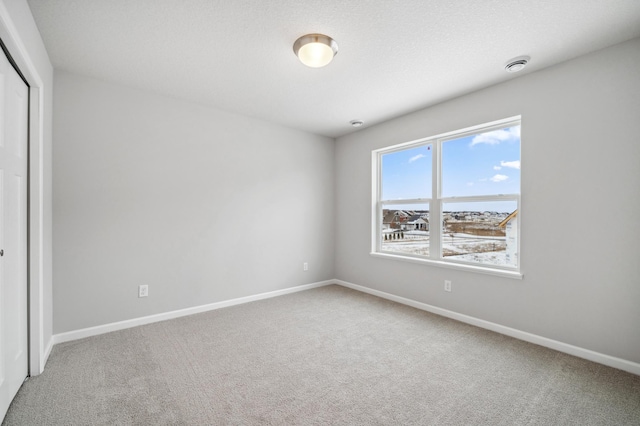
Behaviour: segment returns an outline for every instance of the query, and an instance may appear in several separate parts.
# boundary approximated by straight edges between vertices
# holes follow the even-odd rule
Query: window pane
[[[382,215],[382,226],[380,234],[382,251],[393,252],[416,255],[429,256],[429,204],[407,204],[405,205],[389,205],[383,206]]]
[[[381,167],[382,175],[382,200],[405,199],[431,198],[432,180],[432,145],[425,145],[414,148],[382,155],[382,163]]]
[[[492,202],[456,203],[443,203],[442,256],[449,259],[481,264],[516,267],[518,263],[517,206],[517,201],[498,201]]]
[[[519,194],[520,190],[520,125],[442,142],[442,197],[508,194]]]

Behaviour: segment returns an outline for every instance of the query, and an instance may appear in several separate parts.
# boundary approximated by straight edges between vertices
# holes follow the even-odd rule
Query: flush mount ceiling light
[[[328,36],[321,34],[307,34],[297,39],[292,47],[296,55],[304,65],[315,68],[322,67],[330,63],[338,51],[338,46],[335,40]]]
[[[505,69],[507,72],[514,73],[522,70],[527,65],[530,60],[530,56],[522,56],[511,59],[505,65]]]

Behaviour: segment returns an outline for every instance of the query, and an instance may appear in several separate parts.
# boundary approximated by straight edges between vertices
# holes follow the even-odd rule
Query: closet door
[[[27,301],[27,224],[28,98],[28,88],[8,60],[4,53],[0,49],[0,420],[4,417],[11,402],[28,374]]]

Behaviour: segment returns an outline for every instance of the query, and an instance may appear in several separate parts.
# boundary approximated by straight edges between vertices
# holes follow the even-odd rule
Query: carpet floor
[[[333,285],[56,345],[42,374],[25,382],[11,406],[2,425],[325,425],[640,425],[640,377],[552,350],[349,289]]]

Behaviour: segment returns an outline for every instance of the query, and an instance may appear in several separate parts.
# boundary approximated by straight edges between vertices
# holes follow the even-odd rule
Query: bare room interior
[[[2,425],[203,424],[640,425],[640,143],[640,4],[637,0],[537,1],[328,1],[0,0],[0,192],[0,414]]]

